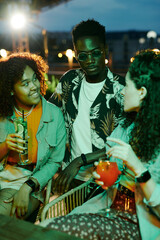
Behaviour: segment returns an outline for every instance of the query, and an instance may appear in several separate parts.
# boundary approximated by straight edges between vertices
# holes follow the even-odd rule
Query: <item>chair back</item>
[[[92,179],[88,181],[75,188],[60,196],[53,200],[44,207],[41,213],[41,221],[43,221],[46,219],[52,218],[55,217],[64,216],[66,215],[74,209],[75,207],[80,206],[84,203],[87,197],[90,192],[90,183],[93,182]]]

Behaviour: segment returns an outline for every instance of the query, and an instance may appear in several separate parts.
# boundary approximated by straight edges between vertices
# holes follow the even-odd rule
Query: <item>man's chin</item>
[[[86,72],[86,75],[90,78],[94,79],[98,77],[99,75],[99,73],[95,72]]]

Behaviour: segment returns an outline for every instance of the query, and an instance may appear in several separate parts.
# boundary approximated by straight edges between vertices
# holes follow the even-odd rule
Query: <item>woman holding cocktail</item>
[[[106,152],[111,161],[116,161],[122,173],[120,178],[120,182],[117,194],[111,207],[111,213],[114,208],[114,218],[106,217],[100,210],[105,208],[106,204],[106,193],[103,193],[90,200],[82,206],[73,211],[74,215],[69,216],[60,223],[64,225],[64,232],[67,231],[72,234],[76,231],[71,228],[66,229],[67,224],[67,220],[74,225],[76,216],[79,218],[83,215],[84,224],[81,223],[78,227],[83,226],[83,231],[87,233],[84,238],[89,239],[139,239],[148,240],[155,239],[160,233],[160,51],[145,50],[139,53],[134,59],[126,76],[126,85],[122,93],[124,96],[124,110],[126,114],[125,118],[107,139]],[[89,219],[99,216],[100,212],[102,216],[94,222],[94,226],[97,226],[97,236],[90,238],[92,233]],[[105,188],[103,180],[100,175],[95,172],[94,175],[98,184]],[[57,229],[58,221],[55,220],[47,226]],[[81,236],[79,230],[76,236]],[[97,213],[91,215],[90,213]]]
[[[0,60],[0,142],[0,214],[9,215],[15,215],[19,218],[26,219],[39,207],[40,202],[43,202],[43,198],[42,191],[48,181],[57,171],[60,166],[64,156],[65,146],[65,127],[63,117],[61,111],[55,106],[49,103],[41,96],[45,94],[46,88],[44,73],[47,71],[48,67],[42,58],[34,54],[26,53],[13,54],[6,58]]]
[[[120,184],[126,187],[126,189],[130,189],[135,192],[136,211],[141,235],[142,239],[155,239],[160,233],[160,155],[160,76],[160,52],[148,51],[144,51],[138,54],[132,63],[126,76],[126,85],[122,92],[124,96],[124,111],[129,114],[124,121],[117,128],[111,136],[107,138],[107,142],[112,146],[107,151],[107,155],[112,158],[121,159],[126,168],[121,177]],[[115,206],[115,201],[112,205]]]

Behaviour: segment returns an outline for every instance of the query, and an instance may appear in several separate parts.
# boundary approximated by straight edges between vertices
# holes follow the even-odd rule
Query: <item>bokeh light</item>
[[[105,64],[107,65],[109,61],[107,60],[109,59],[105,59]]]
[[[154,31],[149,31],[147,34],[147,38],[156,38],[157,37],[157,33]]]
[[[72,58],[73,56],[73,51],[71,49],[67,49],[66,51],[66,55],[68,58]]]
[[[62,53],[58,53],[58,57],[61,58],[62,58],[63,54]]]
[[[26,18],[24,14],[18,13],[14,15],[13,15],[10,20],[11,25],[13,28],[19,30],[17,29],[21,29],[25,26],[26,22]]]
[[[7,57],[7,51],[4,49],[0,49],[0,56],[4,58]]]

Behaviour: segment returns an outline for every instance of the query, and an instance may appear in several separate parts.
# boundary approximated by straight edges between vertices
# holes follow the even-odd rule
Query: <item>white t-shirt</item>
[[[101,90],[105,82],[105,80],[99,83],[89,83],[84,79],[82,82],[80,91],[79,100],[78,110],[78,114],[73,125],[73,127],[71,139],[71,154],[72,160],[81,155],[82,153],[86,154],[92,152],[91,134],[90,127],[90,108],[93,103]],[[82,166],[79,171],[75,178],[84,181],[86,181],[91,177],[93,169],[90,167],[94,165],[93,164],[86,166]]]

